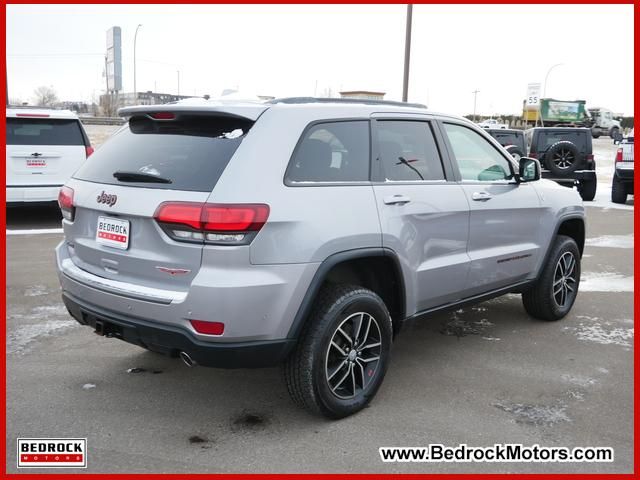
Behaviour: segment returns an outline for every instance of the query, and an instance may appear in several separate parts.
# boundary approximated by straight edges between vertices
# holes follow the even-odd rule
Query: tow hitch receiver
[[[95,333],[100,336],[104,336],[105,335],[105,331],[104,324],[102,321],[96,321],[95,324]]]
[[[95,320],[95,333],[100,336],[103,336],[109,338],[123,338],[121,327],[115,324],[108,322],[100,320]]]

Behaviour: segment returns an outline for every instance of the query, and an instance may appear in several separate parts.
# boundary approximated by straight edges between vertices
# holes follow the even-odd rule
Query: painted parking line
[[[6,236],[13,235],[27,235],[50,234],[63,234],[63,228],[52,228],[50,229],[36,229],[16,230],[12,230],[6,229]]]

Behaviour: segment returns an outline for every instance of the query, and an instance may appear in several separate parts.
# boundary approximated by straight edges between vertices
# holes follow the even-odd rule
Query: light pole
[[[138,31],[142,24],[138,24],[135,31],[134,37],[134,41],[133,64],[133,80],[134,100],[134,104],[137,105],[138,101],[137,93],[136,74],[136,51],[137,37]]]
[[[543,91],[543,95],[542,98],[546,98],[546,94],[547,82],[548,77],[550,73],[555,67],[563,65],[561,62],[550,67],[547,72],[545,76]]]
[[[412,22],[412,4],[408,4],[407,7],[406,19],[405,42],[404,72],[403,85],[403,94],[402,101],[407,103],[408,99],[409,69],[410,63],[411,34]]]
[[[474,100],[473,117],[473,121],[475,124],[476,120],[476,105],[477,95],[479,92],[479,90],[477,89],[472,92],[474,95]]]

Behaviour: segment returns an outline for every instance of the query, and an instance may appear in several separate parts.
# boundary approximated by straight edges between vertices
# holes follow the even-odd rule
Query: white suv
[[[6,203],[12,203],[57,201],[60,188],[82,164],[93,151],[88,138],[76,114],[67,110],[38,109],[30,108],[6,108]]]

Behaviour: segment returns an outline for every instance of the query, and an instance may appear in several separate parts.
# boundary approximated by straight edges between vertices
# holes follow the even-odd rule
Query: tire
[[[625,204],[627,200],[627,191],[624,184],[614,175],[612,183],[611,198],[611,202],[619,204]]]
[[[612,139],[614,139],[617,134],[619,130],[617,127],[612,127],[609,132],[609,137]]]
[[[313,310],[294,350],[285,363],[283,371],[289,393],[295,403],[312,412],[334,419],[342,418],[353,414],[366,407],[373,398],[382,383],[389,363],[392,338],[392,324],[390,315],[382,299],[372,291],[355,285],[338,285],[330,284],[321,290],[315,302]],[[359,344],[354,334],[359,332]]]
[[[596,139],[600,137],[600,132],[595,132],[593,129],[592,132],[592,138]]]
[[[513,145],[508,145],[510,146],[505,147],[508,153],[518,162],[520,158],[524,156],[524,154],[517,146]]]
[[[578,191],[583,201],[593,201],[595,197],[597,188],[597,178],[594,177],[594,179],[590,181],[586,182],[581,182],[578,187]]]
[[[558,235],[555,240],[545,266],[544,266],[540,276],[530,289],[522,293],[523,305],[528,314],[535,318],[548,321],[556,321],[567,315],[574,303],[578,292],[580,277],[580,254],[577,244],[572,238],[562,235]],[[568,270],[570,275],[562,276],[563,270]],[[572,263],[568,262],[571,257]]]
[[[578,160],[579,152],[577,147],[570,141],[563,140],[555,143],[549,147],[545,154],[545,163],[548,169],[554,174],[560,176],[565,176],[575,171],[578,166]]]

